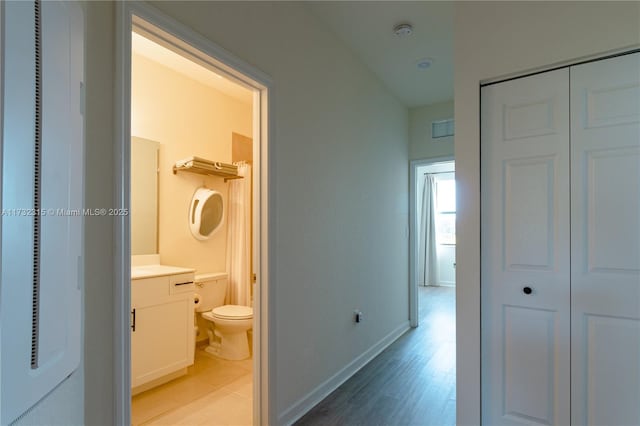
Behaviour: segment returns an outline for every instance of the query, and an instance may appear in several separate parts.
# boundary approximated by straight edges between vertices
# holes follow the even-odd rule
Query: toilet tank
[[[210,311],[214,308],[224,305],[228,282],[228,274],[225,272],[216,272],[212,273],[195,274],[195,285],[196,297],[200,302],[196,302],[195,311],[198,312],[205,312]]]

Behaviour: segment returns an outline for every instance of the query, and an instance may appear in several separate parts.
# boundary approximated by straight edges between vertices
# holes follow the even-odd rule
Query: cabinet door
[[[482,422],[487,425],[555,424],[566,425],[570,423],[570,341],[569,207],[569,70],[563,69],[484,87],[482,91],[481,174],[481,221],[482,365]]]
[[[153,304],[134,306],[135,312],[135,330],[131,334],[132,388],[176,371],[191,364],[193,360],[194,339],[193,324],[193,304],[192,295],[183,297],[168,297],[163,300],[158,300]]]
[[[571,164],[572,290],[571,295],[572,329],[572,425],[640,425],[640,88],[640,53],[576,66],[571,68]]]

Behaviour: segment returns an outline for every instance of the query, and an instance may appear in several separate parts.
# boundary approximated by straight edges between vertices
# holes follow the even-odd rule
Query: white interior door
[[[455,245],[445,244],[438,244],[437,247],[438,269],[438,285],[443,286],[455,286]]]
[[[572,425],[640,425],[640,53],[571,67],[571,162],[572,291],[571,295],[572,323]]]
[[[486,425],[555,424],[566,425],[570,423],[570,361],[569,174],[569,70],[562,69],[525,78],[483,87],[482,92],[481,240],[482,274],[482,422]]]

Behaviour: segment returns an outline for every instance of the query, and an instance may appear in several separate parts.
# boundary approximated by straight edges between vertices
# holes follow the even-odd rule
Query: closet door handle
[[[523,288],[523,290],[524,294],[528,295],[532,294],[533,291],[531,287],[527,286]]]
[[[132,322],[131,329],[132,327],[132,332],[135,332],[136,324],[136,310],[135,308],[131,311],[132,318]]]

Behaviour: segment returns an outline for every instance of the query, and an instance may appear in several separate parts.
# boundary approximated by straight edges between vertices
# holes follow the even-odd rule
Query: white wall
[[[431,122],[436,121],[450,119],[454,117],[454,105],[453,101],[443,102],[409,109],[409,123],[410,127],[409,134],[409,155],[411,160],[416,160],[439,157],[454,156],[454,137],[446,137],[433,139],[431,136]]]
[[[545,66],[572,59],[604,52],[640,43],[640,2],[608,2],[461,2],[455,4],[455,60],[455,115],[456,123],[455,146],[457,191],[457,234],[458,238],[457,253],[457,423],[462,425],[480,424],[480,286],[479,141],[479,82],[486,79]]]
[[[113,219],[104,217],[86,217],[85,222],[85,341],[84,364],[84,425],[114,424],[114,294],[114,248],[116,241]],[[94,208],[114,207],[115,196],[115,137],[114,120],[115,26],[114,7],[111,3],[87,1],[85,5],[86,15],[86,76],[85,80],[86,94],[85,132],[86,142],[86,153],[85,200],[87,207]],[[73,412],[82,409],[81,400],[71,399],[65,405],[61,399],[56,407],[61,411]]]

